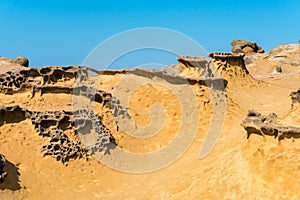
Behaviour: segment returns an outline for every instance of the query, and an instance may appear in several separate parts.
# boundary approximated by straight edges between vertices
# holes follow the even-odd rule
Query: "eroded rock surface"
[[[243,53],[222,53],[214,52],[209,54],[212,60],[211,59],[210,65],[209,63],[210,68],[215,76],[224,78],[226,81],[241,77],[243,78],[248,77],[250,77],[249,73],[246,67],[244,59],[245,54]]]
[[[203,57],[184,56],[183,56],[178,56],[180,57],[177,57],[178,62],[179,62],[178,66],[183,72],[183,69],[190,69],[191,72],[187,74],[189,77],[192,77],[196,75],[199,77],[211,77],[213,76],[210,68],[209,67],[209,59],[207,59]]]
[[[40,112],[23,108],[18,105],[13,106],[4,106],[0,107],[0,126],[6,123],[18,123],[28,118],[30,119],[39,136],[49,137],[48,144],[42,145],[42,151],[45,156],[51,156],[64,163],[68,162],[71,159],[83,158],[88,156],[89,152],[93,154],[99,152],[106,154],[117,145],[116,142],[109,129],[103,124],[102,117],[90,110],[84,109],[68,111],[62,110]],[[27,90],[31,91],[31,98],[37,95],[50,94],[69,94],[82,97],[101,104],[110,110],[113,116],[118,116],[129,117],[127,110],[121,106],[120,101],[107,92],[93,88],[86,81],[88,77],[87,67],[47,67],[39,69],[30,69],[10,70],[0,75],[0,92],[11,95],[23,92]],[[78,133],[89,133],[93,131],[96,136],[94,143],[90,147],[83,146]],[[62,86],[55,84],[60,81],[67,81],[73,79],[73,84]],[[74,81],[76,82],[74,87]]]
[[[250,110],[245,120],[242,121],[241,124],[247,132],[247,138],[249,138],[251,134],[256,134],[264,136],[266,135],[271,136],[273,136],[279,140],[281,140],[285,138],[300,138],[300,126],[289,125],[288,123],[283,120],[278,118],[278,116],[274,113],[272,113],[268,115],[263,115],[258,112],[251,110]],[[292,106],[296,105],[294,104],[299,104],[300,100],[300,90],[297,91],[290,94],[292,101]]]
[[[38,135],[45,137],[49,137],[49,143],[42,146],[42,151],[44,155],[48,155],[57,158],[55,159],[64,163],[72,159],[86,157],[89,150],[93,154],[97,152],[109,153],[109,149],[113,148],[116,144],[114,137],[112,135],[102,122],[102,118],[91,111],[85,109],[73,111],[48,111],[44,112],[32,111],[16,106],[11,107],[1,107],[0,109],[1,125],[5,123],[13,123],[22,121],[29,117]],[[83,128],[86,133],[88,133],[93,129],[97,133],[97,138],[94,144],[90,147],[83,146],[77,133],[82,131]],[[72,139],[64,132],[69,129],[72,133]]]

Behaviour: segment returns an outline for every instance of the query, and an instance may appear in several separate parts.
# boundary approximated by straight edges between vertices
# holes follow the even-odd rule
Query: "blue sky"
[[[7,57],[13,57],[21,55],[29,57],[31,67],[40,67],[48,65],[70,65],[81,64],[90,51],[97,45],[106,39],[125,30],[144,27],[160,27],[172,29],[187,35],[195,40],[208,51],[222,51],[226,52],[231,50],[230,41],[234,39],[247,39],[256,42],[267,50],[283,43],[296,43],[300,37],[300,1],[294,0],[266,0],[240,1],[236,0],[230,1],[200,1],[159,0],[145,1],[139,0],[117,1],[88,0],[82,1],[71,0],[32,1],[0,0],[0,56]],[[159,55],[148,50],[146,56],[136,55],[138,62],[133,62],[135,55],[128,56],[128,59],[121,59],[115,64],[126,67],[152,62],[160,62],[164,59],[166,64],[177,63],[173,55]]]

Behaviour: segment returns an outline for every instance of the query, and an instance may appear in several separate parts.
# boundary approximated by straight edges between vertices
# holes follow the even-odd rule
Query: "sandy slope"
[[[299,110],[290,111],[291,103],[289,95],[291,91],[299,87],[300,76],[288,77],[283,74],[275,79],[265,76],[257,80],[248,75],[242,76],[238,73],[233,76],[227,76],[228,84],[226,89],[227,101],[224,126],[216,145],[206,158],[199,159],[199,153],[209,127],[213,110],[211,95],[207,87],[194,85],[190,86],[194,93],[201,114],[185,127],[188,132],[194,123],[199,123],[194,140],[185,153],[170,166],[151,173],[135,174],[127,173],[112,169],[91,157],[87,161],[83,159],[70,161],[67,166],[49,157],[42,157],[40,147],[47,139],[37,135],[29,119],[18,123],[5,124],[0,127],[0,151],[9,161],[7,169],[9,174],[4,183],[0,183],[0,199],[150,199],[299,199],[300,176],[298,172],[300,168],[299,139],[286,139],[280,142],[272,137],[263,137],[253,134],[247,141],[246,134],[240,123],[245,117],[250,108],[266,114],[273,112],[290,123],[300,125]],[[133,79],[140,80],[143,84],[130,95],[129,112],[137,126],[145,126],[161,116],[150,116],[149,112],[151,105],[161,105],[165,110],[165,117],[164,125],[156,135],[142,139],[127,134],[121,130],[117,131],[112,117],[109,113],[104,115],[105,124],[109,127],[121,148],[128,151],[144,153],[158,150],[172,141],[181,123],[182,105],[170,89],[159,84],[164,80],[156,82],[137,75],[131,75]],[[14,105],[18,104],[28,108],[41,111],[63,109],[72,110],[72,96],[65,94],[47,94],[28,99],[29,92],[10,95],[0,94],[1,105]],[[124,87],[121,81],[123,75],[102,75],[98,84],[98,88],[113,93],[115,87]],[[126,86],[130,86],[131,82],[127,82]]]

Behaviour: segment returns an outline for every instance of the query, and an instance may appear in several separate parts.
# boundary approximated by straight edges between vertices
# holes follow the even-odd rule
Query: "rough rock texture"
[[[231,42],[232,48],[232,53],[247,53],[245,54],[254,53],[264,53],[264,49],[260,46],[258,46],[255,42],[251,42],[246,40],[234,40]]]
[[[82,81],[86,80],[87,76],[87,68],[82,67],[82,68],[76,66],[74,67],[52,67],[24,69],[19,71],[8,71],[5,73],[0,75],[0,88],[2,93],[11,94],[20,90],[37,86],[48,84],[53,84],[59,81],[64,81],[69,80],[76,77],[78,80]]]
[[[255,111],[251,110],[248,112],[247,119],[243,120],[241,124],[247,132],[247,138],[249,138],[251,134],[253,134],[273,136],[279,140],[281,140],[285,138],[300,138],[300,126],[292,126],[287,123],[283,120],[279,119],[277,115],[274,113],[269,114],[268,116],[262,115]],[[292,101],[292,106],[296,105],[294,104],[299,104],[300,100],[300,90],[297,91],[290,94]]]
[[[294,67],[298,67],[300,66],[299,53],[300,49],[300,45],[298,44],[284,44],[276,47],[269,52],[264,56],[264,59],[278,63],[279,66],[283,66],[288,65]]]
[[[222,53],[214,52],[209,54],[209,55],[212,59],[209,65],[210,68],[215,76],[224,78],[226,81],[233,79],[243,78],[248,77],[246,78],[251,78],[245,64],[244,58],[245,54],[243,53]]]
[[[270,76],[271,77],[280,77],[287,76],[291,77],[296,75],[300,73],[300,56],[299,58],[300,50],[300,44],[283,44],[274,48],[270,51],[263,54],[246,54],[245,58],[245,62],[248,69],[253,76],[258,77]],[[279,73],[275,70],[281,68],[281,72]]]
[[[18,57],[17,57],[13,59],[12,58],[10,62],[13,63],[26,67],[30,66],[29,65],[29,61],[26,57],[20,56]]]
[[[279,121],[277,115],[274,113],[269,114],[271,115],[266,116],[261,114],[254,111],[249,111],[247,118],[243,121],[242,122],[241,124],[247,132],[247,138],[249,138],[251,134],[256,134],[264,136],[264,135],[273,136],[279,140],[281,140],[285,138],[300,138],[300,127],[296,127],[283,124]]]
[[[7,174],[8,173],[4,171],[5,161],[5,157],[4,156],[0,154],[0,183],[3,182],[3,181]]]
[[[70,111],[61,110],[44,112],[27,110],[26,108],[22,108],[18,105],[13,106],[0,107],[0,126],[6,123],[19,123],[29,117],[35,129],[40,136],[49,137],[49,143],[42,146],[43,155],[49,155],[64,163],[72,159],[86,157],[89,150],[92,154],[98,152],[109,153],[110,149],[116,146],[115,140],[108,129],[103,125],[101,117],[92,111],[84,109],[80,110]],[[39,69],[23,69],[19,71],[8,71],[0,76],[0,92],[11,95],[29,90],[31,91],[31,98],[35,97],[37,94],[41,96],[45,94],[71,94],[77,96],[81,96],[101,104],[110,110],[114,116],[118,116],[129,117],[127,110],[120,105],[120,101],[114,97],[109,93],[84,85],[88,75],[86,67],[76,67],[47,67]],[[89,132],[93,129],[97,137],[95,144],[90,147],[83,147],[77,133],[83,130]],[[60,81],[67,81],[73,79],[77,82],[77,86],[60,86],[54,84]],[[71,130],[73,136],[70,138],[64,131]]]
[[[18,106],[11,107],[0,107],[0,126],[6,123],[14,123],[23,121],[27,118],[30,118],[35,129],[39,135],[45,137],[50,137],[49,144],[43,145],[42,150],[45,155],[49,155],[64,163],[71,159],[81,158],[87,156],[87,152],[89,149],[93,155],[96,152],[103,152],[104,154],[109,153],[109,149],[116,145],[115,140],[108,129],[102,124],[102,118],[91,111],[85,110],[77,110],[73,112],[63,111],[47,111],[45,112],[29,111]],[[79,138],[70,140],[69,137],[63,132],[68,129],[72,130],[74,136],[78,135],[78,131],[84,129],[89,132],[94,128],[97,135],[97,139],[94,145],[89,148],[82,146]]]
[[[186,76],[189,75],[189,77],[197,75],[199,77],[212,77],[212,73],[209,67],[209,59],[208,59],[201,57],[183,56],[178,56],[177,59],[179,63],[179,67],[183,72],[183,69],[190,69],[191,72],[189,74],[185,74]],[[182,71],[181,73],[183,73]]]
[[[132,199],[133,195],[138,199],[299,199],[300,139],[284,139],[277,133],[278,140],[268,136],[262,137],[258,134],[269,134],[275,137],[275,131],[253,134],[246,140],[244,128],[239,124],[250,108],[265,114],[274,112],[278,115],[264,116],[254,112],[249,117],[264,125],[265,121],[269,121],[281,127],[298,127],[300,123],[300,107],[296,100],[289,118],[285,117],[290,108],[289,94],[298,87],[300,76],[295,71],[293,80],[288,75],[281,79],[273,80],[275,84],[267,83],[272,78],[264,78],[260,81],[249,81],[248,77],[253,74],[246,64],[249,75],[243,67],[243,58],[230,55],[215,54],[208,61],[209,65],[216,68],[222,77],[201,78],[194,66],[194,59],[198,62],[198,58],[186,59],[189,63],[182,66],[183,71],[175,74],[143,69],[109,70],[95,70],[84,68],[92,72],[86,81],[73,78],[62,78],[54,77],[49,81],[43,81],[43,75],[31,76],[24,76],[27,84],[20,83],[21,86],[5,86],[10,93],[3,90],[0,94],[0,105],[5,108],[1,113],[3,124],[0,128],[0,151],[6,158],[5,171],[9,174],[0,185],[0,199]],[[117,150],[138,154],[162,152],[164,156],[157,159],[135,160],[130,163],[145,166],[158,164],[174,152],[177,153],[178,146],[186,148],[185,153],[168,166],[158,166],[156,171],[140,174],[130,174],[104,164],[94,157],[89,156],[89,152],[107,159],[111,159],[111,163],[122,164],[126,158],[122,155],[115,157]],[[110,103],[114,97],[120,100],[120,106],[128,108],[134,132],[126,131],[120,121],[118,130]],[[0,74],[5,74],[9,71],[15,73],[27,69],[0,59]],[[203,159],[199,159],[199,153],[209,144],[216,144],[210,153]],[[266,58],[257,71],[261,72],[271,65],[270,72],[279,64],[274,65]],[[229,84],[224,90],[212,93],[218,82]],[[193,141],[186,146],[180,146],[186,140],[188,135],[194,134]],[[148,129],[146,136],[141,139],[139,130]],[[287,65],[282,65],[283,72],[279,75],[285,76],[288,71]],[[73,108],[73,99],[79,97],[78,108]],[[18,120],[13,121],[11,117],[18,113]],[[89,159],[72,160],[80,157],[85,158],[87,152]],[[96,106],[92,113],[87,105]],[[184,131],[182,137],[177,134],[180,129]],[[64,166],[60,162],[65,162],[69,159],[68,166]],[[267,54],[252,54],[262,58]],[[287,61],[295,62],[296,54],[293,61],[288,56]],[[50,69],[64,70],[58,66]],[[124,88],[119,96],[116,91]],[[157,126],[153,126],[153,122],[159,122]],[[179,145],[173,145],[176,139]],[[46,157],[42,157],[41,148]],[[125,100],[120,96],[130,97]],[[185,92],[191,88],[190,94]],[[106,97],[109,102],[104,104]],[[170,147],[170,151],[164,151]]]
[[[192,56],[181,56],[177,57],[179,64],[163,68],[162,71],[169,75],[176,76],[180,76],[184,77],[188,80],[192,78],[196,79],[198,78],[208,80],[212,78],[215,79],[222,79],[226,81],[231,78],[241,76],[245,77],[246,76],[250,76],[248,71],[246,67],[245,60],[244,61],[245,53],[227,53],[213,52],[208,54],[209,58],[198,57]]]

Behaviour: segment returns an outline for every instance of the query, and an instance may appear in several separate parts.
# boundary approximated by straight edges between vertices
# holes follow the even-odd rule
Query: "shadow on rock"
[[[21,187],[19,181],[19,175],[20,175],[18,167],[12,163],[7,160],[6,160],[4,168],[4,171],[7,172],[7,176],[4,179],[2,183],[0,183],[0,190],[8,189],[9,190],[15,191],[21,189]]]

